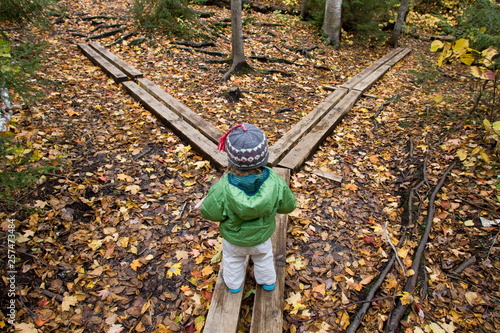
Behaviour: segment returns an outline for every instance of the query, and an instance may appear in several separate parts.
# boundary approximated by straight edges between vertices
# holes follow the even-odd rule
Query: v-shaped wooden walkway
[[[412,50],[407,48],[396,48],[380,59],[376,61],[343,84],[330,95],[269,148],[270,154],[268,166],[273,167],[286,182],[290,182],[290,172],[299,170],[305,161],[312,155],[361,96],[366,91],[394,65],[408,54]],[[87,57],[117,82],[121,82],[125,89],[147,109],[153,113],[180,138],[190,143],[194,149],[220,169],[227,167],[227,158],[225,153],[217,150],[218,140],[224,134],[203,118],[146,78],[137,70],[97,43],[83,44],[77,45]],[[282,331],[285,280],[287,215],[276,215],[276,230],[271,239],[273,247],[277,277],[276,287],[272,292],[264,291],[261,285],[257,287],[253,310],[250,333],[277,333]],[[226,288],[220,270],[204,329],[204,333],[232,333],[237,331],[240,310],[244,287],[240,292],[233,294]]]

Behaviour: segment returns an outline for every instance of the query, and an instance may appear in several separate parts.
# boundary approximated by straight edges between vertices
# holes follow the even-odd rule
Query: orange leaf
[[[141,264],[140,259],[135,259],[130,265],[133,270],[136,271],[137,271],[137,268],[142,266],[142,262]]]

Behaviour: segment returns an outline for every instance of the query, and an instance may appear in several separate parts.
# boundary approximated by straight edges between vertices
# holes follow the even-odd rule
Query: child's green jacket
[[[275,217],[276,213],[285,214],[292,212],[296,207],[296,199],[286,183],[274,170],[266,167],[261,174],[253,174],[248,176],[240,177],[230,173],[225,174],[221,180],[211,187],[200,209],[201,214],[203,218],[220,223],[220,231],[223,238],[232,244],[246,247],[258,245],[270,238],[276,228]]]

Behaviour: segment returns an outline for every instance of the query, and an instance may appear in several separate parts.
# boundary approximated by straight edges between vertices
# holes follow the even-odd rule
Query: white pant
[[[246,273],[244,269],[244,263],[247,255],[250,255],[254,263],[254,273],[256,282],[261,285],[263,284],[270,285],[276,283],[276,276],[271,239],[268,240],[256,246],[250,247],[243,247],[232,244],[223,239],[222,243],[223,245],[223,278],[226,285],[231,289],[238,289],[242,284]]]

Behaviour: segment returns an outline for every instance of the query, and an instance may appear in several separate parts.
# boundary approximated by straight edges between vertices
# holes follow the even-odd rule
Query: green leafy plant
[[[131,11],[137,23],[147,29],[158,29],[166,31],[175,35],[187,36],[191,34],[191,24],[195,19],[194,11],[187,6],[187,0],[134,0],[131,9]]]
[[[480,51],[469,47],[469,40],[465,39],[459,39],[453,43],[447,42],[445,43],[438,40],[433,41],[430,48],[431,52],[442,51],[437,61],[438,66],[441,67],[445,64],[458,60],[465,65],[469,66],[472,76],[484,82],[479,91],[475,101],[473,110],[475,110],[489,83],[492,83],[492,89],[490,101],[491,110],[490,119],[493,117],[493,113],[496,107],[499,90],[497,83],[500,76],[500,61],[498,57],[499,52],[493,46]]]
[[[54,0],[2,0],[0,3],[0,21],[4,21],[15,22],[19,24],[29,22],[43,22],[46,18],[48,12],[47,9],[51,8],[56,1]]]
[[[43,173],[55,170],[57,162],[56,160],[46,161],[42,161],[42,156],[39,150],[35,149],[29,137],[16,135],[8,131],[0,132],[0,199],[10,201],[18,195],[26,191],[38,181]]]

